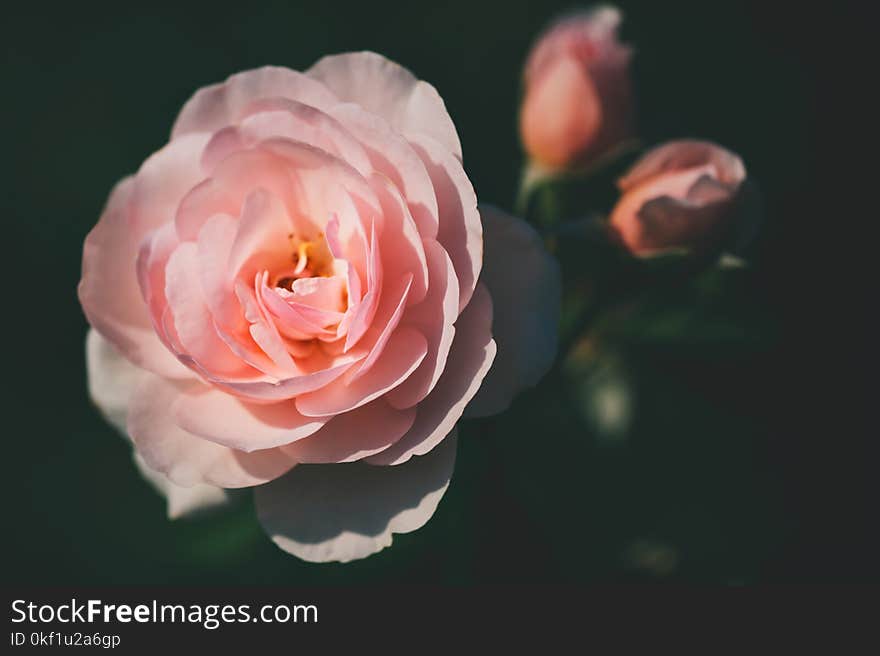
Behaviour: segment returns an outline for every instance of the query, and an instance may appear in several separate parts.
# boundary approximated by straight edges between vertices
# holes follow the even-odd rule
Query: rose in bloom
[[[617,32],[622,16],[616,8],[601,7],[564,18],[553,25],[539,38],[528,59],[525,69],[525,93],[520,116],[520,132],[525,149],[532,160],[551,169],[583,164],[600,155],[630,135],[633,110],[632,92],[628,69],[632,50],[618,41]]]
[[[398,65],[372,52],[325,57],[305,73],[269,67],[234,75],[225,82],[199,90],[183,107],[168,143],[114,189],[99,222],[85,240],[79,297],[92,329],[86,341],[91,395],[107,417],[132,438],[140,467],[168,497],[172,516],[224,501],[224,489],[257,486],[255,500],[260,521],[280,547],[309,561],[350,560],[367,556],[390,544],[392,534],[416,530],[432,515],[449,482],[455,458],[456,423],[465,411],[477,416],[504,410],[518,389],[536,383],[553,359],[559,298],[558,271],[532,228],[494,209],[480,208],[462,164],[458,135],[437,91]]]
[[[645,255],[672,249],[703,251],[719,243],[729,231],[739,208],[746,171],[740,158],[726,149],[707,141],[681,140],[661,145],[645,154],[618,183],[623,194],[610,215],[610,226],[630,251],[636,254]]]

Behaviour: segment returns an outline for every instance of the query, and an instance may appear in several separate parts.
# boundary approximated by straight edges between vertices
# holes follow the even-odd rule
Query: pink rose
[[[113,190],[101,219],[85,240],[79,297],[91,326],[87,347],[91,395],[106,416],[132,438],[140,466],[169,499],[173,516],[225,501],[223,489],[255,486],[259,519],[280,548],[311,561],[360,559],[390,544],[392,534],[415,530],[429,519],[449,483],[455,457],[455,425],[465,410],[476,416],[503,410],[520,388],[537,383],[554,357],[559,296],[558,272],[532,228],[491,208],[481,208],[463,168],[457,132],[436,89],[390,60],[367,52],[325,57],[305,73],[271,66],[234,75],[223,83],[201,89],[183,106],[168,143]]]
[[[610,216],[610,225],[631,252],[642,255],[672,249],[705,250],[717,244],[726,234],[736,213],[737,205],[746,173],[743,163],[736,155],[710,142],[690,140],[668,142],[646,153],[618,183],[623,194]]]
[[[520,117],[520,132],[526,151],[534,161],[552,169],[582,164],[600,155],[630,135],[632,118],[632,93],[628,70],[632,50],[618,41],[616,33],[622,17],[618,9],[606,6],[567,17],[551,26],[539,39],[528,59],[525,69],[525,94]]]

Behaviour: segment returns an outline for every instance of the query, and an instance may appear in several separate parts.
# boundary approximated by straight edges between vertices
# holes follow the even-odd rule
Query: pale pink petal
[[[172,221],[180,203],[189,191],[208,177],[201,165],[201,158],[210,135],[194,134],[185,136],[170,142],[146,160],[137,173],[131,200],[131,235],[136,244],[148,233]]]
[[[268,274],[264,272],[255,274],[253,285],[248,285],[243,279],[237,279],[234,284],[234,291],[244,313],[244,318],[250,323],[248,331],[252,339],[258,348],[281,374],[281,379],[297,373],[298,369],[293,361],[286,342],[281,336],[274,320],[270,315],[264,301],[262,290],[262,284]],[[264,367],[260,367],[264,371],[268,370]]]
[[[259,186],[245,197],[234,241],[231,247],[226,264],[226,270],[230,276],[237,276],[240,272],[246,278],[251,278],[257,269],[264,269],[277,262],[290,261],[293,248],[291,236],[294,229],[281,199]],[[242,269],[250,261],[254,263],[243,273]]]
[[[449,254],[459,281],[459,312],[468,303],[480,273],[483,247],[482,227],[475,192],[460,162],[433,140],[423,135],[408,135],[416,151],[423,160],[434,184],[440,215],[439,229],[437,239]]]
[[[366,557],[390,545],[393,533],[406,533],[418,529],[430,519],[449,484],[455,460],[456,440],[448,438],[443,446],[400,467],[375,467],[362,463],[298,466],[288,475],[255,490],[255,501],[258,517],[264,528],[280,548],[310,562],[349,561]]]
[[[424,247],[422,241],[427,236],[420,234],[406,204],[399,192],[389,180],[380,174],[375,174],[370,181],[382,206],[383,215],[382,269],[387,279],[396,280],[405,275],[411,276],[412,280],[408,303],[411,305],[422,301],[426,295],[429,275]]]
[[[401,438],[411,427],[416,417],[416,409],[412,408],[401,411],[392,408],[381,398],[356,409],[333,417],[324,427],[311,436],[284,447],[285,452],[294,457],[298,463],[334,463],[355,461],[384,450]]]
[[[272,317],[280,332],[294,339],[309,339],[322,336],[329,338],[336,336],[335,332],[324,327],[323,313],[307,306],[295,304],[287,301],[273,288],[269,288],[264,279],[259,286],[258,299],[264,304],[268,314]]]
[[[343,304],[347,286],[346,280],[338,276],[324,277],[302,278],[294,281],[292,287],[293,294],[289,297],[291,301],[304,305],[331,315],[339,315],[345,308]]]
[[[352,352],[334,358],[331,365],[308,374],[300,375],[274,382],[263,381],[245,382],[217,380],[211,380],[217,386],[246,399],[261,403],[268,403],[293,398],[323,388],[340,377],[355,363],[366,357],[366,352]]]
[[[134,178],[126,178],[113,189],[99,221],[86,238],[83,249],[82,275],[78,288],[78,296],[88,321],[128,359],[139,366],[169,377],[187,378],[193,376],[175,357],[155,334],[145,303],[139,288],[136,271],[137,244],[132,241],[127,216]]]
[[[330,114],[339,119],[365,146],[373,168],[388,178],[404,197],[419,231],[423,238],[436,238],[439,224],[439,212],[433,184],[423,162],[406,139],[397,133],[380,117],[366,111],[356,104],[345,103],[331,109]]]
[[[139,453],[149,467],[164,474],[176,485],[189,486],[205,483],[226,488],[246,487],[261,484],[278,477],[294,466],[295,462],[278,448],[245,453],[193,435],[175,424],[170,409],[183,391],[190,391],[200,383],[185,384],[173,382],[144,372],[133,394],[128,417],[128,430]]]
[[[137,277],[142,296],[147,306],[153,326],[161,325],[161,318],[167,304],[164,292],[165,284],[165,267],[170,256],[180,243],[173,223],[168,223],[155,230],[142,241],[137,255],[136,266]]]
[[[689,191],[701,177],[713,173],[715,169],[710,165],[703,165],[690,168],[673,170],[666,174],[646,178],[639,184],[630,188],[621,198],[615,207],[609,220],[610,224],[622,233],[629,244],[629,238],[636,239],[638,235],[632,233],[639,229],[638,222],[630,219],[638,214],[646,202],[656,198],[667,197],[673,199],[685,199]]]
[[[143,372],[118,353],[110,342],[93,329],[89,329],[86,340],[86,357],[89,393],[92,400],[104,416],[124,437],[128,439],[126,420],[131,397]],[[227,504],[229,500],[227,492],[215,486],[201,485],[182,487],[174,484],[164,475],[148,467],[135,451],[134,460],[142,474],[167,500],[167,512],[169,519],[198,514],[219,508]]]
[[[258,372],[244,363],[229,348],[219,336],[203,294],[199,280],[197,245],[189,241],[179,246],[170,257],[166,269],[166,294],[176,334],[185,353],[201,366],[221,378],[253,378]]]
[[[390,288],[385,291],[373,325],[370,330],[376,332],[375,339],[371,340],[372,335],[368,335],[368,341],[374,342],[368,356],[358,365],[349,370],[345,379],[347,385],[367,373],[372,366],[379,360],[401,319],[404,313],[411,287],[412,279],[412,274],[406,274],[399,282],[396,288]]]
[[[551,366],[557,350],[557,335],[561,298],[561,283],[559,267],[554,258],[548,254],[537,232],[525,222],[488,206],[481,206],[486,247],[481,280],[489,289],[494,307],[492,332],[498,348],[495,362],[476,396],[468,407],[466,416],[486,416],[506,409],[516,394],[523,389],[535,385]]]
[[[197,248],[198,276],[206,304],[217,324],[230,331],[240,332],[246,325],[240,304],[235,296],[227,262],[236,237],[239,221],[234,217],[224,214],[219,214],[214,216],[205,223],[199,233]]]
[[[428,344],[427,355],[418,369],[401,385],[389,393],[388,400],[391,405],[398,408],[411,407],[427,396],[443,372],[455,333],[454,322],[458,315],[459,292],[458,283],[451,260],[441,245],[434,241],[426,241],[424,245],[429,271],[429,287],[425,299],[417,305],[408,307],[401,324],[414,327],[426,337]]]
[[[174,484],[163,474],[150,468],[135,451],[134,456],[134,462],[144,478],[167,500],[167,519],[178,519],[184,517],[194,517],[213,512],[228,506],[232,501],[232,493],[222,488],[205,484],[198,484],[186,487]]]
[[[260,148],[236,152],[222,161],[206,180],[193,187],[180,202],[174,217],[177,233],[182,241],[196,240],[203,224],[216,214],[227,214],[236,217],[240,215],[245,200],[251,192],[261,189],[280,199],[288,215],[294,216],[297,208],[287,160]]]
[[[328,249],[334,258],[334,266],[344,266],[345,273],[348,284],[349,308],[354,305],[358,304],[362,298],[360,278],[356,269],[346,258],[346,249],[344,249],[339,236],[339,222],[337,217],[333,215],[328,223],[325,227],[325,240]]]
[[[398,465],[407,461],[414,455],[422,455],[433,449],[447,437],[479,388],[491,366],[496,353],[496,346],[491,334],[492,318],[492,301],[483,285],[479,283],[470,302],[456,323],[456,336],[444,371],[435,388],[417,407],[416,421],[406,435],[386,450],[367,459],[369,463],[380,465]]]
[[[190,433],[232,448],[247,452],[285,445],[313,434],[320,430],[327,422],[326,418],[305,417],[296,410],[295,403],[291,400],[270,404],[253,404],[236,398],[224,392],[209,388],[199,388],[193,391],[181,392],[170,409],[178,426]]]
[[[294,218],[301,217],[310,221],[322,231],[335,214],[339,222],[339,233],[342,243],[346,243],[354,232],[366,237],[373,223],[381,219],[381,207],[366,179],[348,163],[324,151],[306,144],[282,138],[272,138],[259,143],[260,150],[279,156],[285,161],[294,189],[294,206],[290,213]]]
[[[348,329],[344,347],[346,352],[355,346],[365,333],[371,324],[381,299],[383,275],[383,269],[381,259],[381,250],[377,239],[375,223],[371,229],[371,235],[369,251],[367,255],[367,292],[363,297],[359,305],[354,310],[354,314]]]
[[[659,174],[679,170],[710,166],[716,170],[719,181],[725,184],[738,185],[747,176],[741,159],[729,151],[711,142],[694,140],[676,140],[653,149],[638,161],[618,182],[618,186],[624,191],[628,190]]]
[[[247,137],[243,135],[238,126],[231,125],[221,129],[214,133],[206,145],[202,154],[201,163],[203,170],[210,172],[217,168],[225,158],[239,151],[245,150],[249,146]]]
[[[647,255],[664,250],[679,248],[699,250],[709,248],[724,237],[730,222],[734,218],[738,192],[746,174],[742,161],[735,154],[710,142],[687,140],[679,140],[662,145],[645,154],[620,181],[619,185],[624,192],[611,214],[608,224],[630,251],[639,255]]]
[[[546,167],[560,169],[586,159],[589,152],[597,152],[597,144],[609,117],[604,117],[602,101],[595,83],[584,64],[574,55],[562,55],[549,64],[528,86],[520,114],[520,130],[524,148],[529,155]]]
[[[392,336],[386,348],[385,357],[379,359],[366,375],[349,384],[340,379],[335,380],[319,391],[299,395],[296,400],[297,408],[302,414],[312,416],[331,416],[352,410],[373,400],[386,393],[404,381],[419,365],[425,357],[427,349],[427,343],[423,335],[416,330],[406,326],[399,326]]]
[[[378,54],[371,52],[359,52],[327,56],[320,60],[305,73],[309,76],[321,81],[342,101],[355,103],[384,119],[399,133],[415,133],[429,135],[460,160],[462,156],[461,145],[454,125],[439,94],[433,86],[414,77],[410,71]]]
[[[126,437],[126,420],[130,398],[133,390],[142,371],[119,353],[113,345],[93,328],[89,328],[86,338],[86,359],[89,396],[105,418]]]
[[[172,138],[191,132],[213,132],[237,122],[242,113],[256,100],[267,98],[287,98],[317,107],[329,107],[339,101],[326,87],[303,74],[286,68],[268,66],[239,73],[228,78],[225,82],[201,88],[194,95],[183,107],[172,130]]]
[[[282,98],[259,100],[248,107],[239,127],[243,144],[248,145],[273,137],[281,137],[311,145],[345,161],[367,178],[374,169],[363,146],[341,122],[319,109],[293,100]]]

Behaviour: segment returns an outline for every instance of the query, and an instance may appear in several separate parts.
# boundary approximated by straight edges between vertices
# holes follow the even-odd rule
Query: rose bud
[[[632,119],[632,93],[628,70],[632,50],[618,41],[617,30],[621,20],[621,12],[614,7],[600,7],[564,18],[551,26],[538,40],[529,57],[525,69],[525,93],[520,118],[520,133],[525,148],[532,161],[551,169],[582,165],[601,155],[630,135]]]
[[[717,245],[728,233],[739,208],[746,172],[743,164],[738,156],[711,142],[691,140],[679,140],[657,147],[645,154],[618,183],[622,196],[613,210],[609,221],[611,228],[631,252],[642,256],[673,249],[705,251]]]
[[[380,55],[363,52],[326,57],[304,73],[274,66],[247,71],[200,90],[182,107],[168,143],[113,189],[101,218],[85,240],[79,298],[92,329],[87,338],[88,387],[97,406],[133,443],[138,467],[169,499],[169,514],[178,515],[225,503],[228,489],[254,487],[257,516],[280,548],[309,561],[350,561],[390,546],[393,534],[417,530],[432,516],[451,479],[456,453],[456,424],[463,415],[480,416],[502,411],[522,387],[534,385],[553,362],[560,294],[558,267],[527,223],[481,205],[464,169],[458,133],[436,89]]]

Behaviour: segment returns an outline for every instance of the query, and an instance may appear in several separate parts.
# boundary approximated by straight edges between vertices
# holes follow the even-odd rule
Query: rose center
[[[314,238],[308,239],[292,233],[288,235],[291,245],[291,266],[278,271],[274,277],[273,286],[292,291],[294,282],[301,278],[324,277],[330,277],[334,275],[333,258],[326,244],[323,233],[318,233]]]

